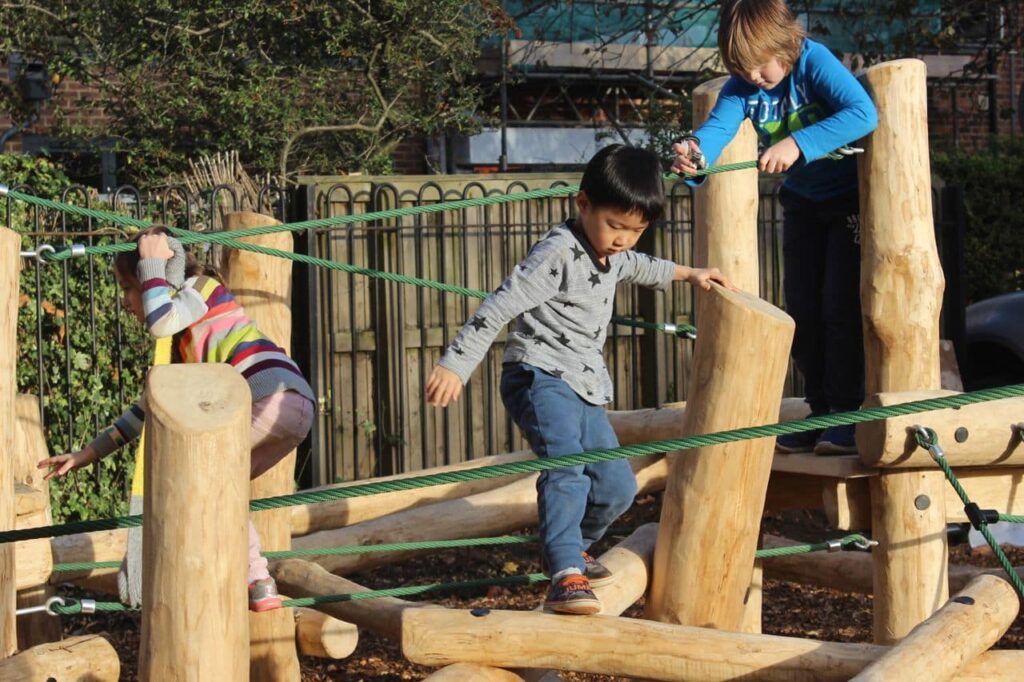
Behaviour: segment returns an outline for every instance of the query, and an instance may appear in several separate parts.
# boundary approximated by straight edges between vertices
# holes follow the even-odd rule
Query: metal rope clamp
[[[938,437],[935,431],[929,428],[918,425],[914,425],[913,431],[917,444],[928,451],[934,460],[937,462],[945,460],[944,452],[938,443]]]

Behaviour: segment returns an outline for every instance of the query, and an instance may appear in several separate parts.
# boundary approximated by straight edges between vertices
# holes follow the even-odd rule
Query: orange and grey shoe
[[[590,582],[585,576],[578,574],[571,574],[550,586],[544,605],[545,610],[561,614],[582,615],[592,615],[598,613],[601,609],[600,602],[592,590]]]
[[[610,570],[586,552],[582,553],[585,565],[584,575],[589,580],[591,588],[596,588],[612,584],[617,577]]]
[[[276,583],[272,577],[258,580],[252,582],[248,584],[249,596],[249,610],[255,612],[262,612],[277,609],[282,607],[282,599],[277,588]]]

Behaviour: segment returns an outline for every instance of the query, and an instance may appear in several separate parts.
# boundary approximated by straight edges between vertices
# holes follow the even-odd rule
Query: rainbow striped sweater
[[[143,290],[142,295],[146,326],[155,337],[175,336],[175,353],[180,362],[200,362],[229,363],[248,381],[254,402],[275,393],[292,390],[315,402],[313,391],[295,363],[282,348],[264,336],[223,284],[214,278],[201,276],[186,279],[180,290],[176,290],[165,278],[166,261],[162,259],[144,259],[139,262],[138,273]],[[139,401],[123,413],[93,444],[102,456],[138,437],[144,422],[144,412]]]

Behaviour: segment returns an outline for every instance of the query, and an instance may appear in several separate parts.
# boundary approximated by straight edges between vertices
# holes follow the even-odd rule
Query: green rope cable
[[[408,551],[527,544],[540,541],[539,535],[506,535],[493,537],[378,544],[374,545],[271,551],[261,552],[265,558],[273,560],[303,557],[345,555],[353,555],[399,551]],[[828,542],[815,543],[756,550],[755,559],[763,559],[829,550],[834,546]],[[106,561],[104,562],[71,562],[54,564],[52,571],[58,573],[102,569],[119,568],[121,561]],[[841,547],[846,548],[855,545],[868,545],[868,539],[861,534],[850,534],[838,540]],[[608,531],[608,535],[622,535],[636,529],[614,528]]]
[[[1016,515],[1000,514],[998,519],[1003,522],[1014,523],[1024,523],[1024,516],[1020,515]]]
[[[550,458],[521,461],[344,487],[308,491],[250,501],[250,510],[256,511],[366,496],[386,492],[405,491],[437,485],[549,470],[597,462],[684,450],[764,437],[769,437],[922,412],[985,402],[999,399],[1024,396],[1024,383],[949,396],[812,417],[806,419],[737,429],[608,449],[596,450]],[[50,526],[0,532],[0,544],[16,541],[138,526],[142,524],[142,514],[89,521],[78,521]]]
[[[338,227],[352,223],[367,222],[490,205],[495,205],[532,199],[564,196],[577,192],[580,185],[568,185],[560,187],[532,190],[511,194],[497,195],[349,215],[324,218],[277,225],[269,225],[230,231],[196,233],[184,231],[180,238],[183,243],[218,242],[222,235],[234,239],[286,231],[294,232],[313,229]],[[0,194],[31,204],[51,209],[132,227],[145,228],[153,223],[114,213],[77,206],[33,196],[16,190],[4,188]],[[685,178],[693,178],[757,167],[757,160],[746,161],[709,167]],[[106,254],[132,250],[136,247],[132,243],[86,247],[86,254]],[[71,257],[70,249],[46,256],[46,260],[58,261]],[[679,175],[667,174],[666,179],[680,179]]]
[[[283,601],[282,607],[308,607],[320,604],[392,597],[402,597],[494,586],[516,586],[548,581],[548,576],[539,573],[525,575],[442,583],[397,587],[356,593],[289,599]],[[66,599],[66,605],[55,605],[51,607],[54,612],[61,615],[75,615],[83,613],[80,600]],[[95,602],[95,611],[122,612],[141,610],[116,602]]]
[[[968,494],[959,481],[939,447],[937,432],[929,428],[925,428],[928,438],[920,433],[915,433],[915,438],[919,446],[928,451],[941,469],[963,504],[965,509],[972,504]],[[1018,574],[999,544],[992,535],[985,520],[981,520],[976,527],[991,548],[998,562],[1006,573],[1009,581],[1016,590],[1021,599],[1024,599],[1024,582]]]
[[[168,226],[169,230],[183,243],[204,243],[211,242],[223,246],[290,260],[328,269],[458,294],[473,298],[485,299],[489,292],[447,284],[442,282],[372,269],[239,241],[238,238],[249,236],[248,230],[197,233]],[[32,198],[34,202],[49,208],[88,215],[115,216],[126,224],[137,227],[148,227],[151,223],[114,214],[43,199],[10,190],[8,196],[18,199]],[[658,323],[613,316],[610,322],[619,325],[672,333],[682,337],[692,337],[697,330],[691,325]],[[129,242],[85,247],[81,252],[86,255],[104,255],[135,250],[136,244]],[[71,257],[72,248],[66,248],[51,255],[43,256],[43,260],[57,262]],[[265,226],[278,229],[284,225]]]

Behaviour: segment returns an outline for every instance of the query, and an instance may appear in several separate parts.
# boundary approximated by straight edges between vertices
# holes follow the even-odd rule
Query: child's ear
[[[576,206],[580,214],[582,214],[588,210],[590,206],[590,202],[584,191],[579,191],[576,196]]]

